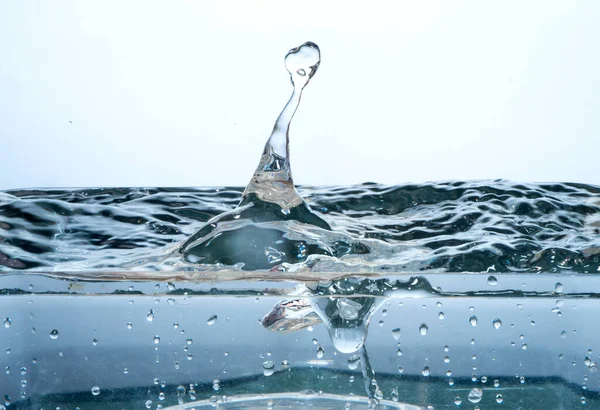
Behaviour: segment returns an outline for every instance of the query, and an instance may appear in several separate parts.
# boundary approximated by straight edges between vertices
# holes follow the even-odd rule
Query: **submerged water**
[[[600,289],[600,249],[600,187],[573,183],[525,184],[506,181],[457,181],[391,186],[369,183],[355,186],[295,188],[289,160],[289,128],[304,89],[320,65],[320,49],[312,42],[289,51],[285,60],[294,91],[277,120],[249,184],[244,188],[137,188],[25,189],[0,192],[0,312],[4,325],[0,330],[0,387],[1,409],[179,409],[226,408],[403,409],[486,408],[541,409],[600,408],[600,333],[596,325]]]

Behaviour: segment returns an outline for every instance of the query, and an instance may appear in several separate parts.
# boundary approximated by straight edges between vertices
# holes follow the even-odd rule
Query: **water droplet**
[[[58,339],[59,335],[59,334],[58,330],[54,329],[50,332],[50,338],[56,340],[54,339]]]
[[[493,321],[493,325],[495,329],[499,329],[502,325],[502,324],[501,320],[497,318]]]
[[[483,393],[482,389],[478,388],[474,388],[469,392],[468,396],[468,400],[472,403],[478,403],[482,400]]]
[[[493,286],[495,286],[497,283],[498,282],[496,277],[492,276],[489,276],[487,281],[488,285]]]
[[[422,371],[423,372],[421,372],[423,376],[428,377],[430,374],[430,368],[427,366],[425,366]]]
[[[96,396],[100,394],[100,388],[98,386],[94,386],[93,388],[92,386],[91,393],[95,396]]]
[[[477,324],[478,320],[476,316],[471,316],[469,320],[469,322],[473,327],[477,326]]]
[[[348,366],[350,370],[356,370],[360,362],[360,356],[356,355],[352,355],[348,360]]]
[[[92,341],[92,343],[95,347],[97,345],[98,341],[95,337]]]
[[[594,373],[598,372],[599,368],[598,363],[594,361],[590,363],[589,368],[590,372]]]
[[[153,339],[154,344],[159,344],[160,342],[160,338],[157,334]]]
[[[275,371],[274,369],[275,365],[274,361],[266,361],[262,363],[263,369],[263,373],[265,376],[269,376],[273,375]]]
[[[494,387],[498,388],[500,385],[499,380],[495,379],[493,384],[494,386]]]
[[[457,406],[460,406],[462,402],[459,396],[456,396],[454,400],[454,404]]]
[[[215,323],[218,317],[217,315],[212,315],[207,321],[207,325],[211,326],[212,325]]]
[[[503,402],[503,398],[502,394],[497,394],[496,397],[496,402],[500,404]]]
[[[427,325],[423,323],[419,328],[419,333],[422,335],[426,335],[428,331],[428,327]]]
[[[218,379],[214,379],[213,382],[213,389],[214,391],[218,391],[220,387],[220,380]]]
[[[562,293],[563,291],[563,287],[562,283],[558,282],[555,285],[555,292],[558,293]]]
[[[151,308],[148,314],[147,313],[146,319],[150,322],[152,322],[154,318],[154,312]]]
[[[324,350],[322,346],[319,346],[317,350],[317,358],[320,359],[322,358],[324,354]]]
[[[447,346],[444,346],[444,352],[448,352],[449,350],[449,346],[445,345]]]
[[[396,328],[392,330],[392,335],[395,340],[399,340],[400,338],[401,333],[401,329],[400,328]]]
[[[567,335],[567,332],[563,330],[562,332],[561,330],[560,337],[564,339],[565,339]]]
[[[443,312],[439,312],[438,317],[440,320],[443,320],[445,316]]]
[[[7,317],[4,322],[5,329],[6,328],[10,328],[11,326],[11,322],[10,318]]]
[[[450,361],[450,358],[447,356],[444,357],[444,362],[447,363],[451,362]]]
[[[522,350],[526,350],[528,348],[528,344],[524,343],[526,344],[522,344]]]
[[[173,323],[173,327],[174,329],[178,329],[179,328],[179,324],[177,323]]]

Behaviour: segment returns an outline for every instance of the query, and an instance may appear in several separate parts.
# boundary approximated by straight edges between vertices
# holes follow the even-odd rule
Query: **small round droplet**
[[[477,326],[478,320],[476,316],[471,316],[469,320],[469,322],[473,327]]]
[[[59,335],[59,334],[58,330],[54,329],[50,332],[50,338],[54,340],[58,339]]]
[[[360,362],[360,356],[356,355],[352,355],[348,360],[348,368],[351,370],[356,370]]]
[[[396,328],[392,330],[392,335],[395,340],[399,340],[400,338],[401,333],[401,329],[400,328]]]
[[[443,320],[445,316],[443,312],[439,312],[438,317],[440,320]]]
[[[496,277],[492,276],[489,276],[487,281],[488,285],[493,286],[495,286],[497,283],[498,282]]]
[[[428,327],[427,325],[423,323],[419,328],[419,333],[424,336],[425,335],[426,335],[428,331]]]
[[[263,372],[264,376],[270,376],[274,374],[274,369],[275,365],[274,361],[266,361],[262,363],[263,368]]]
[[[460,406],[462,402],[462,401],[459,396],[456,396],[454,400],[454,404],[457,406]]]
[[[150,409],[152,406],[152,402],[151,400],[147,400],[145,403],[145,407],[148,409]]]
[[[153,339],[154,344],[159,344],[160,342],[160,338],[157,334]]]
[[[4,327],[6,328],[10,328],[11,326],[11,322],[10,318],[7,317],[4,322]]]
[[[565,339],[567,335],[567,332],[563,330],[562,332],[561,330],[560,337],[564,339]]]
[[[478,388],[474,388],[469,392],[468,396],[468,400],[472,403],[478,403],[482,400],[483,393],[482,389]]]
[[[425,366],[422,371],[423,372],[421,372],[423,376],[428,377],[430,374],[430,368],[427,366]]]
[[[555,285],[555,292],[558,293],[562,293],[563,291],[563,284],[559,282],[558,281]]]
[[[91,392],[94,396],[98,396],[100,393],[100,388],[98,386],[94,386],[93,388],[92,386]]]
[[[217,315],[212,315],[207,321],[207,325],[211,326],[212,325],[215,323],[218,318]]]
[[[497,394],[496,397],[496,401],[499,405],[500,404],[503,402],[503,398],[502,394]]]
[[[317,358],[320,359],[324,356],[324,350],[322,346],[319,346],[317,350]]]
[[[599,366],[597,362],[594,361],[590,363],[589,368],[590,372],[593,373],[597,373],[599,369]]]
[[[146,317],[147,321],[152,322],[154,318],[154,311],[151,309],[147,315]]]
[[[493,321],[493,325],[495,329],[499,329],[502,325],[502,324],[501,320],[497,318]]]

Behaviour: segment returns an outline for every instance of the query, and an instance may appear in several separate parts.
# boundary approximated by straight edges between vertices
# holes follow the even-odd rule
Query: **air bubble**
[[[268,376],[266,377],[273,375],[275,371],[274,369],[275,365],[274,361],[266,361],[262,363],[263,368],[263,372],[264,376]]]
[[[472,403],[478,403],[482,400],[483,393],[482,389],[478,388],[474,388],[469,392],[468,396],[468,400]]]

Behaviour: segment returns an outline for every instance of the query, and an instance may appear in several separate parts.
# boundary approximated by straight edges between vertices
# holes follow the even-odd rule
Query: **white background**
[[[412,1],[408,2],[244,1],[222,2],[184,1],[0,1],[0,189],[28,187],[245,185],[254,169],[277,116],[292,91],[282,60],[287,50],[308,40],[318,43],[322,52],[322,66],[307,88],[291,129],[291,159],[296,183],[318,185],[358,183],[368,181],[387,183],[421,182],[431,180],[503,178],[522,182],[569,181],[600,184],[600,3],[596,1]]]

